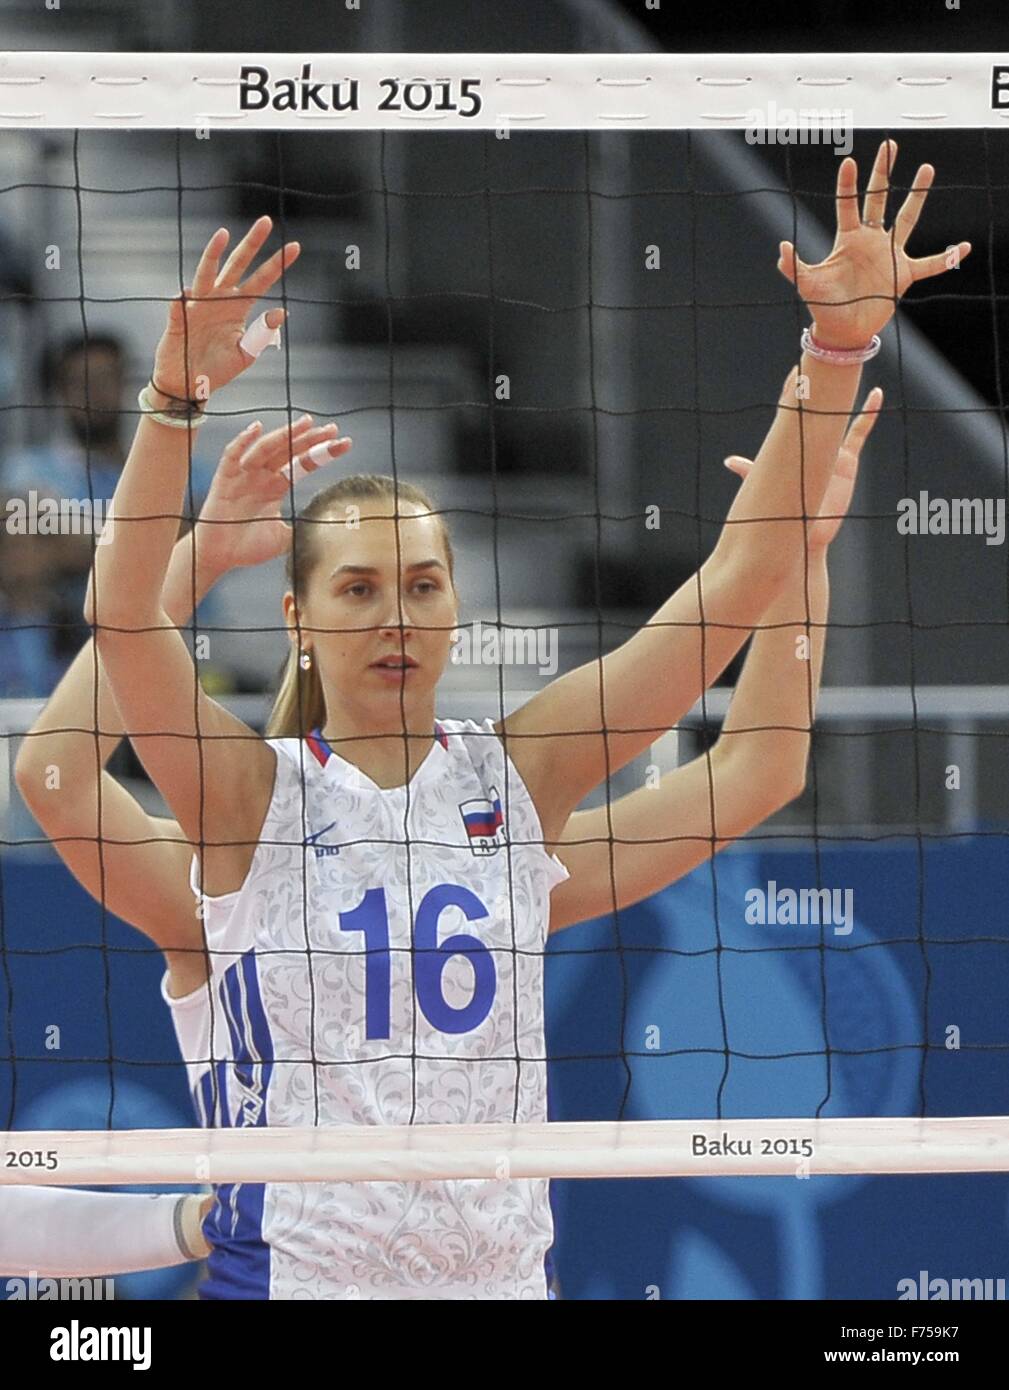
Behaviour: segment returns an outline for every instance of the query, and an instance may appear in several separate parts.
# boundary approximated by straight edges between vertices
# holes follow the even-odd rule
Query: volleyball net
[[[1008,472],[1001,365],[1004,300],[993,251],[1005,214],[1009,69],[997,55],[293,55],[12,53],[0,71],[1,223],[46,265],[30,292],[7,292],[8,366],[0,478],[6,509],[3,637],[7,659],[0,767],[3,825],[0,895],[0,1117],[5,1117],[0,1182],[85,1183],[956,1172],[1009,1170],[1004,989],[1009,982],[1009,936],[997,889],[1005,851],[1005,503]],[[193,1129],[130,1122],[130,1087],[182,1071],[167,1042],[152,1048],[139,1018],[156,1010],[159,951],[66,888],[41,890],[44,841],[12,789],[13,756],[82,630],[68,598],[92,562],[115,455],[112,415],[128,441],[138,412],[89,395],[62,404],[77,419],[78,474],[52,444],[53,403],[35,377],[37,350],[67,337],[122,346],[126,384],[141,385],[166,313],[214,225],[244,225],[263,212],[307,249],[272,300],[290,310],[282,342],[212,402],[192,458],[188,525],[222,448],[251,416],[282,426],[307,410],[354,435],[353,468],[423,485],[456,531],[465,638],[446,675],[446,713],[501,717],[551,676],[611,651],[706,558],[734,493],[721,459],[757,450],[806,319],[800,301],[774,268],[780,238],[814,261],[830,249],[837,158],[852,151],[864,171],[883,135],[901,141],[891,208],[923,159],[938,170],[919,236],[933,250],[970,237],[976,254],[948,280],[924,284],[903,301],[873,367],[888,396],[841,539],[834,546],[826,687],[818,705],[808,784],[800,805],[647,902],[565,930],[548,950],[548,1055],[557,1121],[539,1124]],[[261,729],[266,687],[284,652],[277,567],[229,577],[187,627],[205,684]],[[674,735],[601,788],[611,801],[711,745],[729,695],[714,690]],[[103,1090],[107,1121],[74,1129],[43,1099],[73,1076]],[[82,1027],[49,1049],[46,1030],[68,1012]],[[47,504],[45,480],[73,476],[82,488]],[[55,545],[89,538],[88,561]],[[292,506],[312,493],[307,479],[291,485]]]

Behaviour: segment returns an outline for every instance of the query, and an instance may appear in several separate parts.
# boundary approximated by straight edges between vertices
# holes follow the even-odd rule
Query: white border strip
[[[0,1184],[81,1184],[299,1181],[331,1181],[639,1177],[665,1177],[1009,1172],[1009,1116],[929,1119],[885,1118],[642,1121],[505,1125],[429,1125],[396,1127],[197,1129],[117,1131],[21,1131],[4,1134],[0,1151]]]
[[[359,129],[749,129],[756,110],[767,127],[795,124],[805,111],[810,125],[867,129],[997,127],[1009,124],[1009,46],[1004,53],[740,54],[279,54],[52,52],[0,52],[0,127],[24,129],[80,128]],[[266,70],[272,101],[289,102],[290,109],[241,109],[242,68]],[[333,102],[333,87],[348,103],[344,110]]]

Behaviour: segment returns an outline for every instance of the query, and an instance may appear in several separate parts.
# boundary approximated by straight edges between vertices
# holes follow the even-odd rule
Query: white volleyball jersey
[[[268,741],[278,754],[274,790],[250,871],[239,892],[201,900],[212,971],[210,983],[178,1001],[167,995],[202,1124],[234,1126],[380,1125],[546,1121],[547,1113],[542,974],[551,889],[569,875],[558,859],[545,851],[538,813],[489,721],[440,721],[430,753],[407,786],[383,790],[316,736]],[[222,1185],[205,1229],[214,1247],[202,1298],[547,1298],[544,1259],[554,1237],[547,1180]]]

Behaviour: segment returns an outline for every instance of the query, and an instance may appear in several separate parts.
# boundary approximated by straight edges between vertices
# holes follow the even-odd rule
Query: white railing
[[[1009,686],[965,686],[935,685],[918,687],[829,687],[822,691],[816,713],[816,730],[853,735],[838,758],[822,758],[818,775],[820,800],[831,806],[831,813],[803,831],[850,825],[866,826],[867,781],[888,776],[887,753],[873,748],[871,742],[903,729],[910,738],[938,739],[944,766],[955,765],[959,773],[959,788],[939,795],[934,789],[920,800],[921,829],[968,832],[984,814],[1001,821],[1005,806],[984,807],[980,787],[987,736],[1009,735]],[[732,694],[728,689],[713,689],[681,722],[679,728],[612,780],[611,795],[621,795],[644,782],[643,767],[651,761],[664,772],[697,753],[701,729],[717,730]],[[24,829],[29,820],[14,785],[13,768],[20,739],[36,719],[44,704],[44,699],[0,699],[0,844],[34,837]],[[438,705],[441,718],[498,719],[503,711],[495,680],[490,679],[482,690],[447,689]],[[222,703],[253,728],[262,728],[271,706],[269,695],[222,696]],[[504,706],[506,712],[521,706],[535,690],[507,689]],[[909,805],[905,823],[912,823],[914,812]],[[865,756],[852,755],[857,744]]]

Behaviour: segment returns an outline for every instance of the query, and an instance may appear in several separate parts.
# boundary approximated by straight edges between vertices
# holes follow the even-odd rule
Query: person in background
[[[32,496],[103,505],[95,519],[103,518],[122,470],[136,406],[124,397],[127,372],[126,351],[120,338],[108,333],[77,333],[48,344],[39,371],[43,398],[55,408],[45,414],[50,427],[47,442],[17,450],[0,461],[0,515],[4,520],[4,543],[0,548],[0,696],[19,697],[49,695],[89,634],[80,617],[92,562],[93,538],[89,526],[77,534],[38,534],[16,525],[12,508],[24,503],[22,515],[33,514]],[[193,467],[194,500],[199,503],[209,486],[208,470],[194,454]]]

